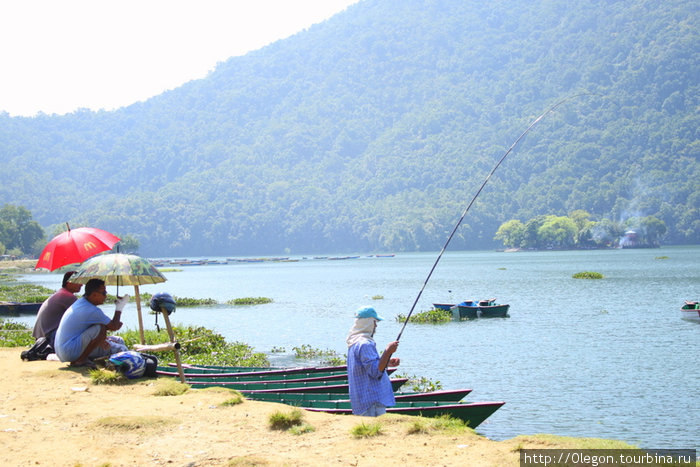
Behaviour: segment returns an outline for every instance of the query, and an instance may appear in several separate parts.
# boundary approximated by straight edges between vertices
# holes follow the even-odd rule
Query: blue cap
[[[362,307],[357,310],[355,314],[355,318],[373,318],[380,321],[384,319],[378,315],[374,308],[370,307]]]

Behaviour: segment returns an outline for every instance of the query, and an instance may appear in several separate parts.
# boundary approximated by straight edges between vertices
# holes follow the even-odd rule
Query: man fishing
[[[383,320],[372,307],[364,307],[356,310],[354,326],[350,329],[346,342],[348,346],[347,363],[348,373],[349,393],[353,414],[363,416],[375,417],[386,413],[386,407],[395,406],[395,400],[390,379],[385,369],[389,366],[399,366],[400,359],[391,357],[398,347],[399,342],[395,341],[388,344],[381,357],[378,354],[373,336],[377,327],[377,322]]]

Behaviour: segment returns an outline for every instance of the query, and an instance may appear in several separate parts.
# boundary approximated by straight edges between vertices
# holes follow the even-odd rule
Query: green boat
[[[475,428],[506,403],[504,402],[458,403],[431,401],[417,401],[415,402],[396,402],[396,406],[387,408],[387,413],[428,417],[438,417],[446,415],[462,420],[471,428]],[[298,406],[306,410],[340,414],[352,414],[350,402],[334,401],[305,401]]]
[[[231,366],[197,365],[184,364],[182,366],[185,374],[207,374],[221,376],[238,376],[248,374],[252,375],[266,373],[274,374],[315,373],[320,372],[324,373],[347,372],[347,366],[330,366],[308,367],[253,367]],[[159,372],[174,372],[175,363],[169,363],[167,367],[161,366],[157,367]]]
[[[186,382],[193,388],[224,387],[238,390],[242,393],[257,392],[277,392],[281,393],[294,392],[335,393],[342,393],[347,394],[349,391],[347,382],[326,381],[304,382],[241,382],[233,381],[205,382],[189,380]],[[408,381],[408,378],[391,379],[393,392],[397,391],[400,387]]]
[[[270,382],[277,381],[284,382],[307,381],[316,381],[347,380],[347,371],[332,372],[298,373],[266,372],[238,373],[197,373],[185,372],[185,379],[195,381],[218,381],[222,382],[231,381],[251,381]],[[179,373],[175,371],[168,371],[158,370],[157,374],[161,376],[167,376],[178,377]],[[395,368],[390,368],[386,370],[390,375],[397,369]]]
[[[276,393],[274,392],[262,393],[246,393],[246,398],[254,400],[284,403],[290,405],[297,405],[306,401],[326,401],[333,400],[350,402],[348,394],[336,393]],[[413,401],[427,401],[458,402],[471,392],[471,389],[463,389],[459,390],[444,390],[419,393],[420,392],[395,393],[395,398],[397,402],[402,401],[408,402]]]

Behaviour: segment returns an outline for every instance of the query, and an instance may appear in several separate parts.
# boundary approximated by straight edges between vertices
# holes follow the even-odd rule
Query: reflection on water
[[[700,247],[669,248],[650,250],[503,253],[491,252],[446,252],[417,306],[417,311],[429,309],[432,303],[496,297],[510,306],[510,317],[433,325],[409,324],[403,334],[398,353],[403,374],[424,376],[441,382],[445,388],[473,388],[468,401],[503,400],[507,403],[477,430],[494,440],[541,432],[563,435],[616,438],[647,448],[698,448],[697,436],[700,414],[696,400],[700,379],[696,361],[700,350],[700,325],[681,320],[679,309],[685,299],[700,299]],[[437,255],[424,253],[340,261],[311,260],[283,263],[252,263],[186,267],[180,272],[165,273],[167,283],[141,287],[146,292],[166,291],[181,297],[215,298],[221,302],[240,297],[270,297],[272,304],[243,307],[222,306],[178,309],[171,318],[174,322],[212,327],[231,340],[246,342],[261,352],[283,347],[288,354],[270,357],[289,362],[293,347],[304,345],[345,353],[344,341],[356,307],[371,303],[387,320],[381,323],[375,336],[380,348],[397,337],[401,324],[394,317],[409,310]],[[30,275],[25,278],[55,289],[60,282],[60,274]],[[575,280],[570,276],[581,271],[601,272],[604,280]],[[137,327],[136,313],[126,309],[124,320],[128,327]],[[153,317],[145,317],[146,327],[153,327]]]

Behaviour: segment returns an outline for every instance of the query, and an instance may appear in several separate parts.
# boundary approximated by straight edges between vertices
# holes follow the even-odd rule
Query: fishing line
[[[509,154],[515,147],[535,125],[547,115],[566,102],[580,96],[590,94],[588,93],[581,93],[563,99],[554,104],[534,120],[527,128],[512,144],[493,168],[484,181],[470,202],[464,210],[461,216],[449,236],[428,274],[409,312],[395,341],[399,341],[404,330],[425,288],[435,269],[447,247],[464,219],[467,213],[492,176]]]

